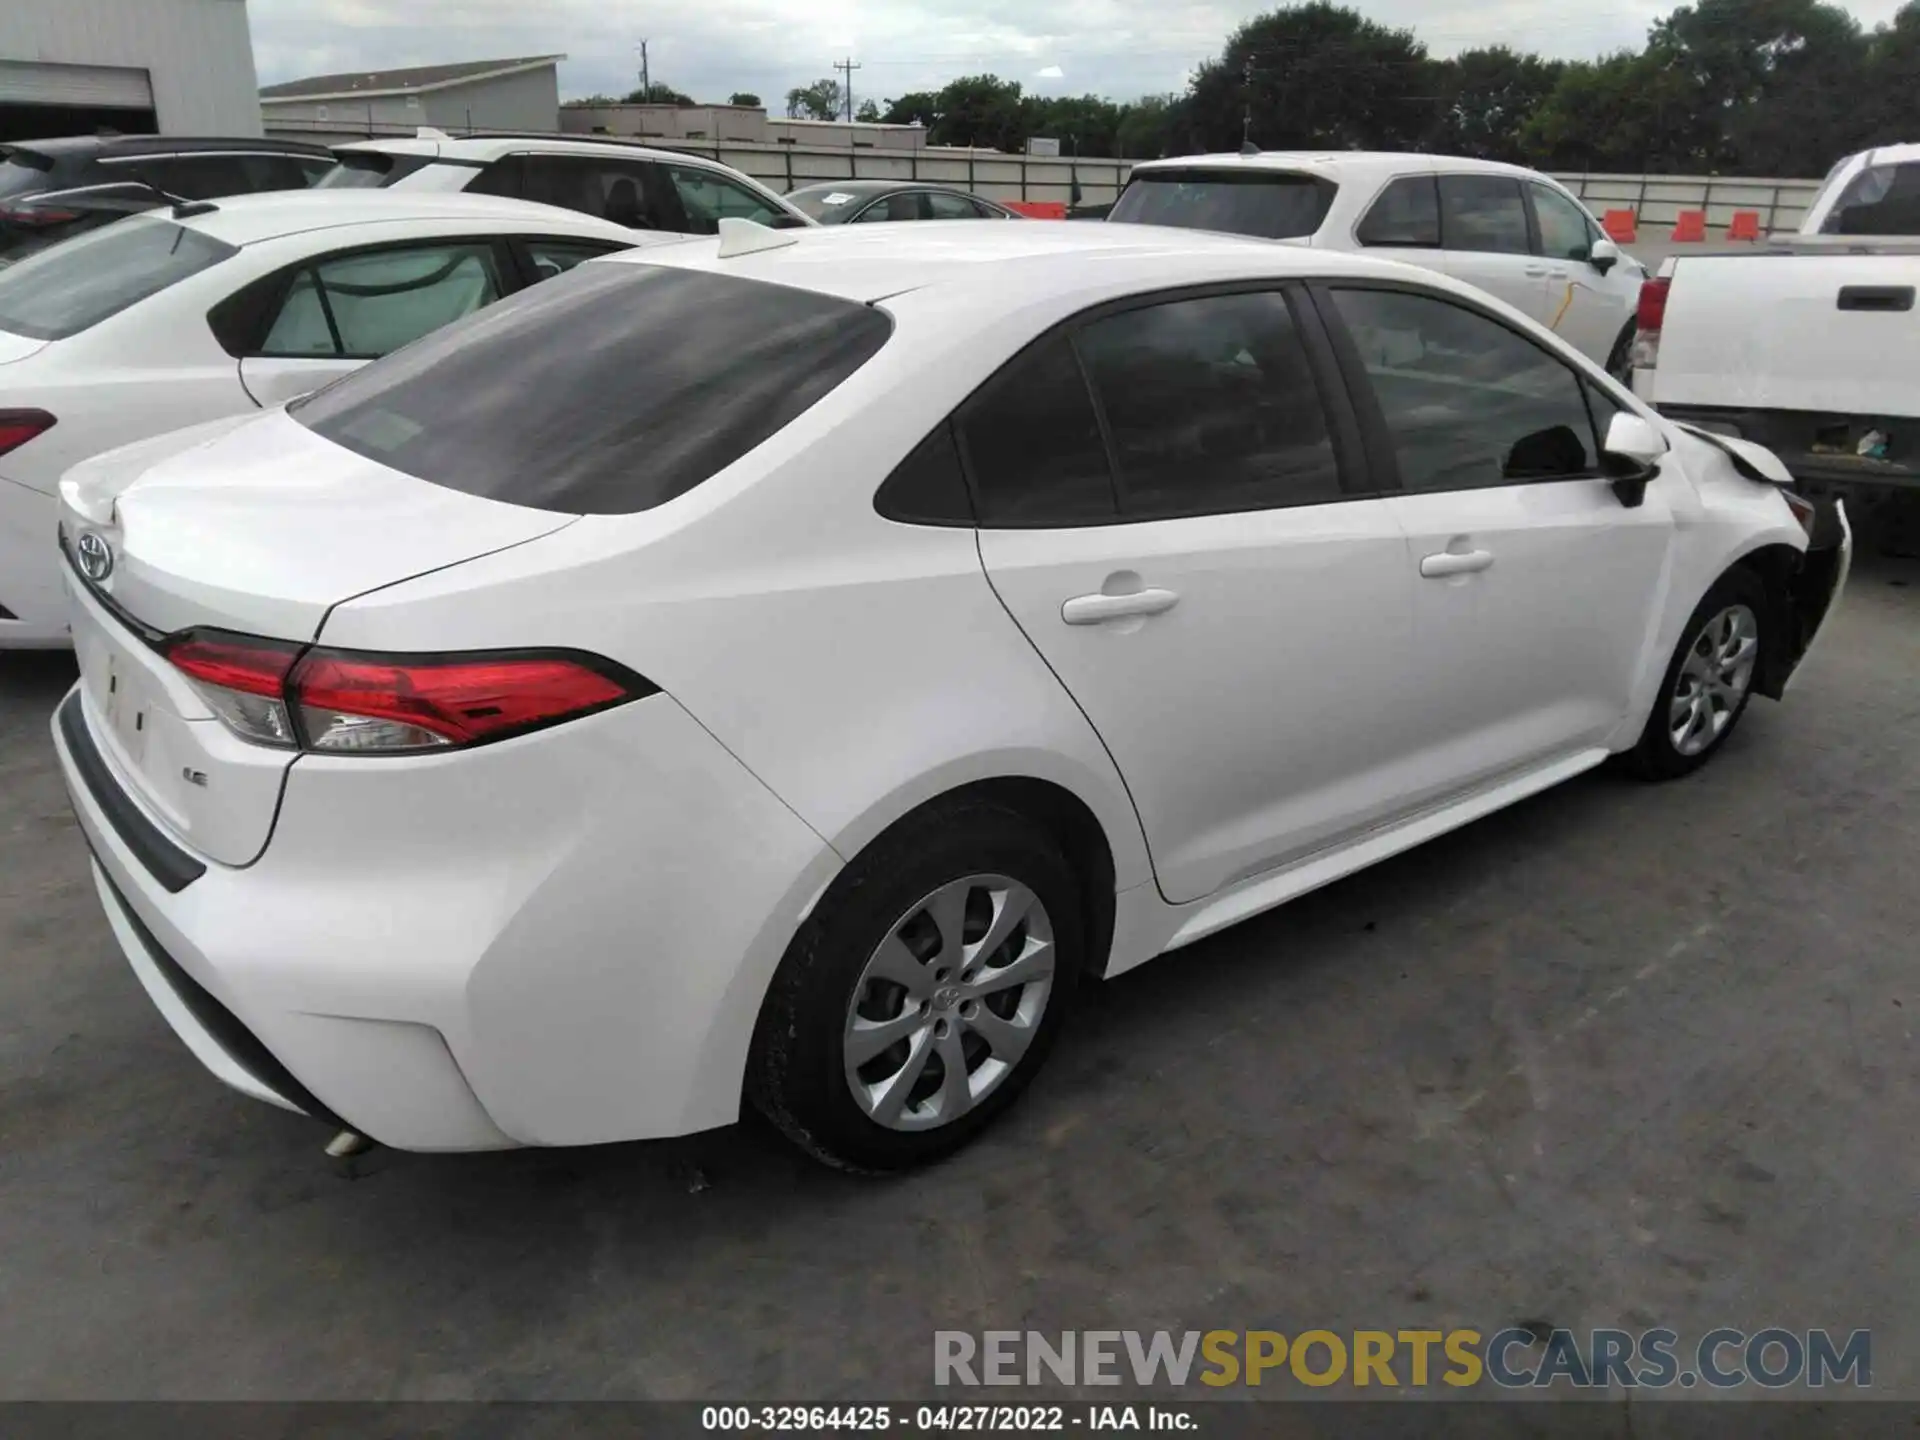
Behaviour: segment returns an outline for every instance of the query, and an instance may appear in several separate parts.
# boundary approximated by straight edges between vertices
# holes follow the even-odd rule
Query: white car
[[[318,188],[384,188],[441,193],[466,192],[532,200],[604,218],[632,229],[713,235],[721,218],[740,218],[775,228],[811,226],[814,222],[805,212],[741,172],[702,156],[648,148],[612,138],[550,138],[514,135],[458,137],[424,127],[417,138],[369,140],[335,147],[339,165],[316,183]]]
[[[1087,976],[1112,976],[1623,754],[1654,777],[1690,772],[1728,738],[1754,692],[1779,696],[1840,590],[1848,547],[1809,554],[1809,516],[1763,451],[1673,428],[1546,331],[1460,282],[1388,261],[1137,227],[964,222],[775,232],[730,221],[720,236],[594,261],[275,413],[96,459],[62,481],[62,533],[81,674],[53,726],[110,925],[159,1009],[213,1073],[250,1095],[415,1151],[570,1145],[680,1134],[733,1121],[745,1094],[814,1154],[866,1170],[924,1162],[972,1136],[1031,1079]]]
[[[478,308],[591,257],[639,244],[644,237],[606,222],[541,206],[486,197],[305,192],[245,196],[151,211],[87,233],[0,270],[0,649],[63,647],[70,642],[53,538],[58,478],[78,460],[207,419],[273,407]]]
[[[1537,320],[1618,378],[1626,379],[1644,267],[1623,253],[1579,200],[1546,174],[1498,162],[1423,154],[1266,152],[1192,156],[1134,165],[1126,188],[1108,215],[1110,221],[1184,226],[1381,255],[1430,268],[1471,283]]]

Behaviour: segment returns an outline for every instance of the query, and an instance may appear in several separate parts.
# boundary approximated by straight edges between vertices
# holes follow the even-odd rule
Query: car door
[[[1548,348],[1462,300],[1404,287],[1331,281],[1315,291],[1334,334],[1379,467],[1395,471],[1400,489],[1388,503],[1406,537],[1405,573],[1415,578],[1414,656],[1403,702],[1419,709],[1424,727],[1423,785],[1435,796],[1601,746],[1626,715],[1665,585],[1673,533],[1672,478],[1651,484],[1637,508],[1623,502],[1601,470],[1597,434],[1616,406],[1600,386]]]
[[[1617,264],[1604,273],[1593,266],[1593,246],[1600,232],[1583,209],[1557,188],[1531,181],[1526,188],[1533,209],[1548,286],[1548,313],[1545,323],[1596,363],[1606,364],[1636,308],[1640,283],[1626,264]]]
[[[272,294],[263,305],[255,338],[240,361],[240,377],[251,397],[264,408],[291,400],[497,300],[518,284],[509,253],[500,240],[482,236],[367,247],[316,258],[277,276]]]
[[[1151,297],[1091,314],[1032,345],[960,409],[955,422],[977,507],[982,561],[1001,600],[1092,722],[1124,777],[1142,822],[1163,896],[1186,903],[1333,843],[1393,809],[1398,764],[1421,728],[1403,690],[1413,598],[1402,537],[1385,502],[1368,497],[1357,432],[1313,313],[1280,288]]]
[[[1529,208],[1519,180],[1505,175],[1443,174],[1437,178],[1443,248],[1433,268],[1477,286],[1543,323],[1547,320],[1547,265],[1534,252]]]

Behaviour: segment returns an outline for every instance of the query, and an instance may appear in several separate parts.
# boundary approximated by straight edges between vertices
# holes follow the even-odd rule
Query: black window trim
[[[1581,367],[1472,299],[1410,282],[1363,277],[1310,280],[1306,285],[1325,325],[1346,379],[1348,392],[1360,421],[1371,466],[1389,483],[1380,493],[1421,494],[1465,493],[1522,486],[1609,481],[1619,478],[1607,471],[1591,392],[1597,390],[1617,400],[1615,395]],[[1332,294],[1337,290],[1381,291],[1407,294],[1454,306],[1500,327],[1567,369],[1576,382],[1592,440],[1596,465],[1579,475],[1510,479],[1496,485],[1453,486],[1408,490],[1404,483],[1393,438],[1360,355]],[[1641,413],[1634,406],[1621,406],[1630,413]]]
[[[990,530],[1050,530],[1145,524],[1296,509],[1378,498],[1391,488],[1375,482],[1383,474],[1397,478],[1397,466],[1382,473],[1373,462],[1371,449],[1364,445],[1365,424],[1354,411],[1351,382],[1335,383],[1342,374],[1330,333],[1309,298],[1310,282],[1294,277],[1271,277],[1180,286],[1121,297],[1092,306],[1046,329],[999,366],[952,409],[944,423],[951,423],[978,528]],[[1126,514],[1119,464],[1103,402],[1074,340],[1079,330],[1112,315],[1189,300],[1248,293],[1279,293],[1286,302],[1307,356],[1333,448],[1339,494],[1322,499],[1230,510],[1198,510],[1176,515]],[[1110,515],[1078,517],[1066,522],[1037,519],[1023,524],[988,520],[966,434],[968,414],[994,382],[1042,346],[1065,336],[1094,410],[1104,445],[1114,508]]]
[[[491,246],[501,282],[499,300],[528,287],[521,261],[511,242],[518,237],[486,232],[370,242],[310,256],[256,279],[208,309],[206,323],[223,350],[237,360],[299,360],[368,362],[382,357],[346,353],[323,286],[319,287],[320,302],[337,347],[334,355],[271,353],[263,347],[273,324],[299,276],[323,264],[360,255],[465,244]],[[530,238],[573,238],[536,236]]]

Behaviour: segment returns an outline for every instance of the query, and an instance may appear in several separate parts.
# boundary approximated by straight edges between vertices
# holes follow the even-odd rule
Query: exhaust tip
[[[368,1153],[377,1147],[377,1142],[350,1130],[343,1129],[335,1135],[325,1148],[326,1155],[333,1159],[347,1159]]]

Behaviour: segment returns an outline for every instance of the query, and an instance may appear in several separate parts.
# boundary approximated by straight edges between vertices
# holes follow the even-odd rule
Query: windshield
[[[1850,181],[1821,226],[1822,233],[1833,235],[1879,236],[1920,236],[1920,164],[1869,166]]]
[[[40,340],[59,340],[75,335],[186,278],[240,253],[237,248],[177,224],[142,214],[95,230],[20,260],[0,272],[0,329]]]
[[[1156,169],[1136,173],[1108,215],[1108,221],[1195,228],[1268,239],[1306,238],[1317,232],[1330,209],[1337,187],[1315,176],[1278,171],[1230,172],[1195,169]]]
[[[588,263],[461,321],[340,380],[289,409],[301,423],[333,443],[420,479],[469,494],[560,513],[625,514],[649,509],[693,488],[775,435],[864,364],[890,335],[891,321],[874,307],[790,286],[637,263]]]
[[[852,192],[832,186],[817,186],[794,191],[784,198],[814,221],[830,224],[844,221],[856,209],[862,197]]]

